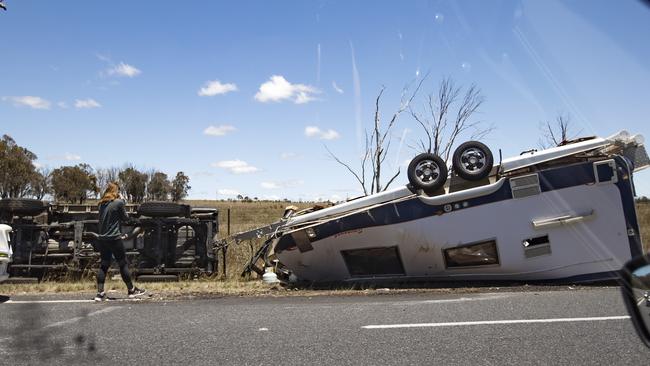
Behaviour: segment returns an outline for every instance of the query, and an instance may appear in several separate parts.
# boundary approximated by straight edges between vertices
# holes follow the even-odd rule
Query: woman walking
[[[129,299],[144,295],[146,291],[138,288],[133,285],[128,268],[128,263],[126,259],[126,253],[122,239],[127,236],[121,233],[120,227],[120,223],[128,218],[125,208],[125,201],[120,198],[118,183],[109,183],[99,203],[99,234],[98,243],[101,259],[100,267],[97,276],[97,284],[98,292],[94,299],[96,301],[104,301],[106,297],[104,290],[105,279],[113,257],[114,257],[119,267],[120,273],[123,280],[127,287]]]

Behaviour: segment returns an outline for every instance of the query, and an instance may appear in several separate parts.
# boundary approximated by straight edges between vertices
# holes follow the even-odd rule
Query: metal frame
[[[65,205],[52,205],[43,216],[17,216],[9,217],[7,223],[13,228],[11,244],[14,252],[14,262],[9,266],[9,270],[15,273],[22,273],[32,276],[35,270],[41,276],[48,270],[60,270],[80,274],[96,264],[100,254],[95,251],[97,239],[95,232],[97,223],[97,205]],[[144,228],[144,233],[133,239],[133,249],[127,243],[127,255],[130,257],[149,258],[149,264],[143,268],[141,263],[133,270],[135,275],[152,273],[156,274],[169,273],[178,274],[191,272],[196,273],[213,273],[218,265],[213,245],[219,232],[218,219],[218,209],[195,209],[189,218],[132,217],[125,226]],[[193,235],[182,244],[183,252],[194,247],[195,253],[194,263],[188,268],[176,266],[177,257],[178,231],[185,226],[192,228]],[[51,253],[49,239],[53,239],[59,242],[59,249]],[[127,211],[133,215],[137,213],[137,205],[127,205]]]

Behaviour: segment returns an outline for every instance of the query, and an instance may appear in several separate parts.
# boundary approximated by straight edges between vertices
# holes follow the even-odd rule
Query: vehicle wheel
[[[443,186],[447,179],[448,170],[444,162],[439,156],[429,153],[424,153],[415,157],[410,163],[408,167],[407,173],[410,184],[417,189],[421,189],[427,193],[432,193]]]
[[[33,216],[37,215],[43,212],[47,208],[47,204],[40,200],[35,199],[17,198],[7,198],[0,200],[0,212],[8,212],[14,215],[18,215]]]
[[[455,151],[453,155],[452,162],[453,168],[456,174],[462,178],[467,180],[474,181],[482,179],[489,175],[493,166],[493,156],[489,148],[485,145],[477,141],[469,141],[460,145]]]
[[[138,209],[138,213],[143,216],[154,217],[189,217],[190,213],[190,206],[171,202],[161,202],[154,201],[150,202],[145,202],[140,205]]]

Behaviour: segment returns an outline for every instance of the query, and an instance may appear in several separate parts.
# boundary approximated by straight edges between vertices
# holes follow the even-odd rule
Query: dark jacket
[[[129,218],[125,210],[125,200],[117,199],[112,201],[106,202],[99,205],[99,217],[98,232],[100,240],[116,240],[120,238],[122,234],[120,228],[120,222],[121,222]]]

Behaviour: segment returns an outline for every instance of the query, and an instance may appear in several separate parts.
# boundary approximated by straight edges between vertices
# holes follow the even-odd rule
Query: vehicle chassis
[[[33,277],[42,278],[47,274],[65,274],[77,278],[98,265],[99,259],[97,234],[97,211],[94,205],[69,205],[50,205],[46,212],[36,216],[16,216],[0,218],[0,222],[9,224],[12,228],[11,243],[14,254],[9,270],[13,277]],[[217,266],[217,257],[212,245],[218,234],[218,211],[214,209],[194,209],[188,217],[146,217],[137,215],[137,205],[127,205],[130,218],[122,227],[126,233],[139,226],[141,233],[124,241],[127,254],[135,275],[189,275],[212,274]]]

